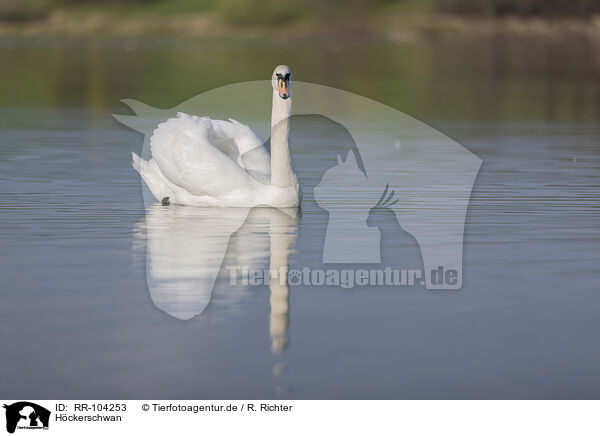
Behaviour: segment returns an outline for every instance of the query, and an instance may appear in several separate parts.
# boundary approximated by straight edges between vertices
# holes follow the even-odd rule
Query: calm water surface
[[[142,41],[69,42],[3,41],[1,49],[3,89],[0,106],[0,270],[2,277],[0,315],[0,392],[10,398],[600,398],[600,350],[597,344],[600,314],[600,105],[594,49],[580,44],[570,46],[504,43],[472,44],[417,43],[390,47],[382,43],[348,43],[341,52],[331,53],[325,43],[310,42],[279,46]],[[426,291],[419,287],[400,289],[377,287],[291,287],[288,309],[273,301],[268,285],[231,289],[224,277],[217,279],[213,300],[203,314],[186,322],[167,314],[146,280],[149,269],[147,253],[165,253],[181,276],[161,278],[180,289],[195,285],[185,266],[196,262],[193,240],[188,257],[176,246],[203,232],[196,212],[177,207],[144,207],[139,177],[130,165],[130,151],[141,149],[142,137],[111,119],[110,113],[127,111],[118,105],[119,98],[136,98],[159,107],[173,106],[203,90],[241,80],[264,79],[275,63],[291,63],[297,79],[331,85],[374,98],[426,121],[484,159],[471,198],[465,234],[463,289],[456,291]],[[294,220],[262,212],[253,213],[231,239],[224,263],[240,263],[267,268],[277,239],[283,244],[290,268],[318,264],[320,240],[328,216],[311,204]]]

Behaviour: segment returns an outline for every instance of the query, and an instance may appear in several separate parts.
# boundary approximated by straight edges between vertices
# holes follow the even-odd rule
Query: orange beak
[[[286,99],[290,97],[290,93],[289,90],[288,82],[289,81],[278,78],[278,87],[279,95],[282,99]]]

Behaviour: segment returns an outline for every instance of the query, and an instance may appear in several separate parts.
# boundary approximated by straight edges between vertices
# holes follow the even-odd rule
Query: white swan
[[[250,207],[262,205],[281,208],[298,206],[299,200],[299,186],[291,165],[289,149],[289,120],[291,109],[292,76],[289,67],[282,65],[275,67],[272,77],[273,92],[271,126],[271,157],[259,138],[249,127],[234,120],[223,121],[181,113],[158,126],[150,140],[152,159],[146,161],[133,152],[133,167],[138,171],[152,193],[160,202],[194,206]]]

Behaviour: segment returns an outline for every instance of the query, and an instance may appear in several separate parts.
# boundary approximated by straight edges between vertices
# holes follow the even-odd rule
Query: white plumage
[[[169,203],[197,206],[249,207],[261,205],[277,207],[293,207],[298,205],[299,190],[297,180],[291,168],[289,156],[289,117],[291,110],[291,90],[283,99],[274,86],[272,129],[272,149],[276,149],[277,162],[272,164],[271,158],[262,141],[248,126],[231,119],[227,121],[217,120],[180,113],[157,126],[150,141],[152,159],[145,161],[133,152],[133,165],[158,201],[168,197]],[[271,169],[278,175],[277,180],[285,180],[277,184],[271,183]],[[289,72],[289,67],[280,66],[275,69],[274,77],[282,71]],[[273,129],[279,131],[274,140]]]

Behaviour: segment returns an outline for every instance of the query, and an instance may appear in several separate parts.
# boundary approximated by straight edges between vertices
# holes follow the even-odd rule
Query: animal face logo
[[[46,429],[49,427],[50,411],[43,407],[31,402],[21,401],[23,402],[17,402],[10,405],[4,405],[6,417],[6,430],[10,433],[14,433],[16,429]]]

